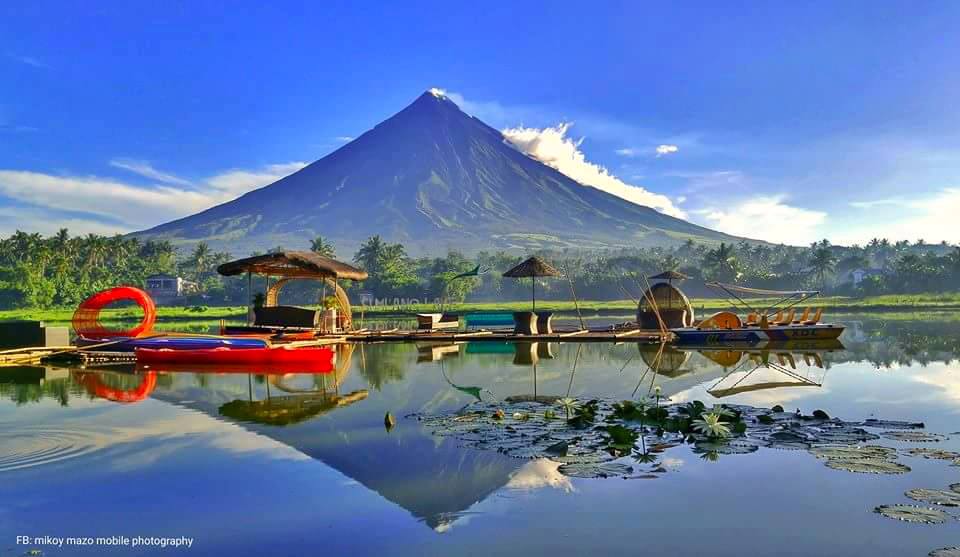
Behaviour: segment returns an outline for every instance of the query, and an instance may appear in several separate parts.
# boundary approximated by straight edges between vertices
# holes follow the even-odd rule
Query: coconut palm
[[[811,268],[818,276],[820,288],[824,288],[826,274],[833,271],[836,267],[837,259],[830,247],[821,245],[813,249],[809,262]]]
[[[312,240],[310,250],[322,256],[331,258],[335,258],[335,249],[332,243],[328,241],[321,236],[318,236]]]

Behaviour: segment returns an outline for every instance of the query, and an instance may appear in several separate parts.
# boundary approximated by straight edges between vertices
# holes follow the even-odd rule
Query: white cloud
[[[205,183],[220,192],[228,194],[232,198],[262,186],[267,185],[293,173],[305,167],[308,163],[302,162],[292,162],[288,163],[269,165],[257,171],[238,169],[232,169],[206,179]]]
[[[12,59],[22,64],[28,65],[37,68],[42,69],[46,69],[50,66],[35,57],[19,55],[8,53],[7,56]]]
[[[536,459],[526,463],[513,474],[506,485],[507,488],[512,489],[530,491],[546,487],[550,487],[570,493],[575,490],[568,477],[559,472],[560,463],[545,459]]]
[[[229,170],[207,178],[190,189],[168,185],[149,187],[128,184],[112,179],[93,176],[59,176],[30,171],[0,170],[0,195],[28,204],[33,207],[27,210],[3,208],[16,214],[34,217],[16,227],[33,231],[44,227],[44,222],[54,222],[56,229],[69,224],[50,212],[84,213],[92,216],[90,220],[76,219],[71,222],[71,231],[78,233],[127,232],[146,228],[204,210],[214,205],[231,200],[248,191],[271,183],[304,167],[307,163],[293,162],[268,166],[256,171],[237,169]],[[96,221],[95,216],[103,217],[101,222]]]
[[[656,147],[655,151],[658,158],[666,155],[676,153],[679,151],[679,147],[675,145],[666,144],[662,144]]]
[[[820,228],[826,220],[828,213],[791,206],[785,203],[785,195],[755,197],[724,208],[709,208],[696,211],[706,225],[720,231],[739,236],[762,239],[770,242],[797,245],[803,245],[824,237]]]
[[[657,158],[667,155],[677,153],[679,149],[678,145],[668,144],[661,144],[651,151],[644,149],[628,147],[615,150],[615,153],[624,157],[633,158],[645,155],[653,155]]]
[[[855,207],[871,212],[866,215],[870,223],[847,227],[834,235],[837,243],[864,243],[875,237],[886,238],[890,240],[914,240],[921,238],[930,243],[946,241],[954,244],[960,236],[960,221],[957,217],[960,212],[960,188],[946,188],[932,194],[910,198],[888,198],[850,203]]]
[[[334,138],[334,139],[339,142],[346,143],[353,141],[355,138],[351,136],[338,136]]]
[[[506,129],[502,132],[508,142],[518,150],[555,169],[582,184],[594,187],[640,205],[651,207],[666,214],[680,218],[685,218],[685,213],[674,205],[668,197],[650,192],[640,187],[627,184],[612,174],[604,167],[587,161],[585,155],[579,148],[583,140],[575,141],[565,136],[572,124],[562,123],[556,126],[542,129],[520,127]]]
[[[188,186],[190,183],[189,181],[167,173],[162,172],[154,168],[150,162],[141,160],[119,158],[109,161],[110,166],[126,170],[150,179],[169,184]]]
[[[71,232],[82,233],[92,233],[104,235],[111,235],[123,233],[129,231],[128,227],[122,227],[92,219],[71,217],[65,218],[61,216],[52,217],[49,210],[26,207],[0,207],[0,236],[6,237],[19,230],[46,235],[54,234],[61,228],[68,228]]]

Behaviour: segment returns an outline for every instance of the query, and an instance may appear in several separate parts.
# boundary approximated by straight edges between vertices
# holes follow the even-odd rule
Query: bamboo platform
[[[470,341],[509,342],[622,342],[655,343],[668,342],[673,339],[673,334],[669,332],[664,333],[659,330],[627,329],[617,330],[559,330],[548,334],[528,335],[516,334],[512,331],[493,331],[489,330],[469,331],[408,331],[392,329],[383,331],[367,331],[356,334],[345,334],[346,341],[355,343],[374,342],[405,342],[424,341],[447,342]]]

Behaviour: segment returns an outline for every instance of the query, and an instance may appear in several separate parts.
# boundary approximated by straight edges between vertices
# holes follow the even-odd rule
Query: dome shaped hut
[[[651,277],[652,280],[662,280],[666,281],[653,284],[642,296],[638,305],[637,321],[642,329],[660,329],[660,324],[657,315],[657,310],[667,328],[690,327],[694,322],[694,310],[685,294],[672,284],[672,280],[684,280],[686,276],[673,270]]]

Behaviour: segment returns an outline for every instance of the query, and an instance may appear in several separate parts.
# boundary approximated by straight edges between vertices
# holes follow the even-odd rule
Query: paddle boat
[[[799,314],[797,308],[810,298],[819,294],[819,291],[782,291],[751,288],[709,281],[706,285],[722,293],[735,306],[745,307],[749,313],[744,320],[735,312],[725,311],[718,312],[689,326],[670,329],[675,335],[678,344],[689,345],[741,344],[752,345],[769,342],[835,340],[842,334],[844,326],[822,322],[824,309],[807,307]],[[757,309],[746,300],[747,296],[763,296],[767,306]]]
[[[333,369],[334,350],[328,346],[311,346],[279,345],[259,348],[249,348],[240,350],[224,347],[201,349],[171,349],[137,348],[135,352],[138,365],[151,366],[178,365],[220,366],[252,365],[275,366],[303,366],[307,369],[314,367]]]

